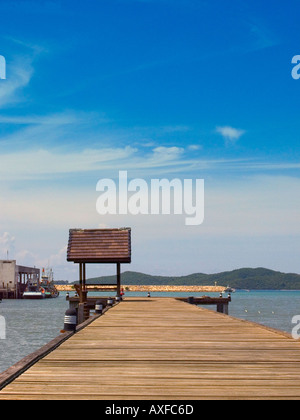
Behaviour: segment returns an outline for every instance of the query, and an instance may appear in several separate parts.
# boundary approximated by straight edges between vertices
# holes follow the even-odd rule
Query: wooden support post
[[[84,303],[83,296],[83,267],[82,263],[79,263],[79,295],[80,303]]]
[[[82,263],[79,263],[79,279],[80,289],[82,289]]]
[[[228,303],[218,303],[217,306],[217,312],[222,313],[228,315]]]
[[[82,279],[83,283],[82,298],[84,303],[88,302],[87,301],[87,296],[86,279],[86,265],[84,262],[82,265]]]
[[[79,263],[79,291],[78,289],[79,294],[80,302],[82,298],[81,299],[82,293],[82,265],[83,264]]]
[[[82,274],[83,286],[83,290],[86,291],[86,265],[84,262],[82,265]]]
[[[85,320],[89,319],[90,315],[90,309],[87,304],[86,302],[84,305],[84,320]]]
[[[228,310],[228,305],[229,307],[228,303],[225,303],[223,307],[223,313],[227,315],[228,315],[229,311]]]
[[[223,303],[217,303],[217,312],[222,313],[223,313]]]
[[[119,263],[117,263],[117,296],[120,297],[121,293],[121,264]]]
[[[79,303],[78,308],[78,325],[84,322],[85,318],[84,311],[84,305],[85,307],[84,303]]]
[[[85,263],[79,263],[79,289],[78,293],[79,292],[80,303],[85,303],[87,300],[86,280],[86,268]]]

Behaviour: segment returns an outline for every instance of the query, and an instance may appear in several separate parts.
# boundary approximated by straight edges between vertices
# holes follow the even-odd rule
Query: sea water
[[[239,318],[262,324],[291,334],[292,330],[295,326],[292,322],[293,317],[296,315],[300,315],[300,291],[238,291],[232,295],[232,301],[229,305],[229,315]]]
[[[0,372],[5,370],[23,358],[46,344],[59,335],[64,323],[64,315],[69,306],[66,300],[66,293],[61,292],[59,297],[55,299],[31,300],[3,300],[0,304],[0,317],[5,320],[5,340],[0,334]],[[229,315],[235,317],[255,322],[280,330],[291,333],[294,326],[291,319],[296,315],[300,315],[300,291],[238,291],[232,294],[232,301],[229,305]],[[187,297],[192,296],[199,297],[204,293],[169,293],[151,292],[151,296]],[[137,292],[126,292],[125,296],[147,296],[147,293]],[[215,311],[215,306],[204,306]],[[92,293],[96,295],[102,296],[104,293]],[[219,294],[208,293],[212,296],[219,296]]]
[[[54,299],[30,300],[3,300],[0,304],[0,314],[5,320],[5,339],[0,339],[0,349],[1,353],[0,360],[0,372],[6,369],[22,359],[24,357],[37,350],[58,336],[64,325],[64,315],[68,307],[65,295],[61,294],[58,298]]]

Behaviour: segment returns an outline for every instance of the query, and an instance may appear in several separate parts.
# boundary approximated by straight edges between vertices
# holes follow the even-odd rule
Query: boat
[[[23,299],[44,299],[45,297],[45,290],[41,287],[40,287],[39,283],[35,283],[29,282],[23,294]]]
[[[52,269],[49,269],[46,275],[45,269],[43,268],[41,280],[37,279],[30,279],[24,292],[22,296],[25,299],[35,299],[54,298],[58,297],[59,293],[55,286],[53,278],[53,273]]]
[[[45,298],[57,298],[59,295],[59,293],[56,287],[55,287],[53,275],[53,271],[52,269],[48,269],[46,274],[44,267],[42,273],[41,279],[41,283],[40,284],[42,289],[44,289],[45,294]]]
[[[228,287],[223,291],[227,293],[232,293],[236,292],[236,289],[230,287],[230,286],[226,286]]]

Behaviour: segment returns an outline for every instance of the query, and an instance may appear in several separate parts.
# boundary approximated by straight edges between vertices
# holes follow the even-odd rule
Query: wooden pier
[[[149,400],[252,399],[300,399],[300,342],[293,339],[287,334],[210,310],[204,309],[173,298],[148,298],[128,298],[107,311],[84,328],[69,337],[52,351],[48,349],[48,354],[10,383],[0,391],[0,399],[27,400],[80,400]]]

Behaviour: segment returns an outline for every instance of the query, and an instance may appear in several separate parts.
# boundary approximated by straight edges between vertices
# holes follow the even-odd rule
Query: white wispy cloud
[[[116,162],[124,162],[135,153],[135,149],[128,146],[123,148],[86,149],[75,152],[61,152],[57,150],[45,150],[45,149],[21,151],[16,153],[8,153],[0,155],[0,176],[3,180],[16,179],[40,179],[46,176],[54,176],[58,174],[83,173],[107,168],[116,167]]]
[[[0,234],[0,259],[7,259],[7,255],[9,259],[14,258],[15,250],[15,238],[12,234],[8,232],[3,232],[5,233]]]
[[[220,126],[222,127],[217,127],[216,130],[217,133],[221,134],[225,141],[225,144],[228,145],[232,145],[236,143],[241,137],[241,136],[245,134],[245,130],[237,129],[230,126]]]
[[[202,148],[202,146],[197,144],[192,144],[188,146],[188,149],[192,151],[194,151],[201,150]]]
[[[55,268],[61,267],[67,265],[66,259],[67,251],[67,245],[65,245],[55,253],[47,257],[49,258],[39,259],[36,261],[38,266],[43,267],[57,267]]]
[[[139,130],[136,126],[133,133],[127,129],[114,130],[106,124],[108,120],[105,114],[89,112],[67,110],[59,113],[47,115],[9,115],[4,113],[0,114],[0,123],[9,125],[14,128],[11,133],[5,135],[0,138],[0,177],[3,181],[56,179],[65,175],[71,175],[73,180],[80,179],[82,174],[95,173],[100,172],[101,176],[112,177],[116,176],[119,170],[129,170],[132,177],[139,176],[143,171],[143,176],[164,176],[172,174],[190,175],[195,174],[204,176],[205,171],[223,171],[227,169],[238,172],[245,171],[260,172],[290,170],[299,168],[299,162],[274,162],[248,158],[208,158],[200,152],[202,146],[195,144],[188,144],[181,147],[163,144],[166,127],[161,127],[161,136],[154,136],[154,141],[151,136],[154,127],[149,127],[149,137],[144,126]],[[223,138],[226,145],[234,145],[246,131],[229,126],[220,126],[215,129]],[[167,127],[167,131],[189,129],[184,126]],[[137,140],[146,137],[148,141],[144,142]],[[161,139],[161,145],[157,139]]]
[[[88,148],[75,151],[57,148],[50,149],[24,150],[14,152],[2,153],[0,156],[0,178],[3,180],[24,180],[50,178],[54,178],[58,175],[71,174],[78,176],[83,173],[101,171],[102,174],[106,172],[115,172],[117,175],[118,170],[125,169],[134,171],[143,169],[158,174],[157,170],[166,171],[171,166],[178,170],[182,170],[192,163],[192,160],[186,159],[181,160],[184,153],[184,148],[172,147],[156,147],[146,154],[141,156],[137,147],[125,146],[124,147],[98,148]]]
[[[172,160],[177,159],[184,153],[184,148],[174,147],[167,147],[161,146],[153,149],[153,160],[161,161],[164,162]]]
[[[44,52],[46,51],[43,47],[37,44],[28,42],[8,36],[3,38],[10,43],[11,56],[9,61],[6,62],[6,79],[0,83],[0,108],[4,109],[5,108],[21,102],[25,100],[24,91],[29,85],[35,72],[34,65],[35,60]],[[14,48],[21,49],[18,53],[13,54]],[[1,3],[0,9],[4,5]]]
[[[9,67],[7,70],[7,76],[6,80],[1,81],[0,86],[0,108],[3,108],[9,105],[17,103],[23,100],[22,95],[22,91],[29,83],[32,77],[34,70],[32,64],[32,59],[27,57],[18,57]]]
[[[12,150],[17,153],[22,150],[26,155],[26,150],[49,149],[55,149],[55,145],[62,147],[78,148],[78,144],[86,144],[88,138],[91,149],[95,145],[103,142],[105,135],[103,131],[103,125],[110,121],[104,113],[96,112],[88,112],[80,111],[66,110],[57,113],[46,115],[12,115],[3,112],[0,116],[0,124],[5,124],[11,130],[0,137],[0,152],[8,151]],[[112,143],[111,140],[106,143]]]
[[[89,113],[77,111],[77,112],[67,110],[59,113],[47,115],[0,115],[0,123],[7,124],[16,125],[20,125],[53,126],[71,125],[87,124],[93,122],[102,123],[110,121],[102,114],[90,112]]]
[[[263,20],[261,16],[255,15],[256,16],[246,13],[244,18],[246,26],[249,28],[250,37],[252,41],[252,50],[261,50],[267,48],[272,47],[281,43],[282,42],[279,37],[278,34],[273,31],[270,27],[267,21]]]
[[[67,245],[65,245],[61,248],[56,250],[52,253],[46,255],[38,250],[32,251],[32,249],[28,249],[22,248],[22,240],[18,245],[18,239],[8,232],[4,232],[3,234],[0,234],[0,259],[5,259],[7,258],[16,260],[18,265],[33,266],[40,268],[40,269],[48,267],[50,268],[54,267],[55,271],[58,275],[57,280],[60,278],[65,278],[67,272],[70,276],[73,273],[72,266],[66,261],[67,249]]]
[[[83,148],[75,150],[57,147],[49,149],[42,148],[0,153],[0,179],[5,182],[20,180],[26,180],[61,179],[61,176],[71,175],[73,180],[81,179],[82,174],[97,173],[104,177],[112,177],[117,176],[119,170],[129,170],[132,177],[139,176],[142,170],[145,176],[165,176],[171,173],[185,175],[202,174],[202,178],[207,171],[225,171],[229,169],[238,173],[253,172],[251,173],[281,172],[300,168],[300,162],[263,162],[248,158],[240,159],[208,159],[191,153],[195,149],[163,146],[153,148],[146,153],[138,147],[126,146],[122,147],[113,147]]]

